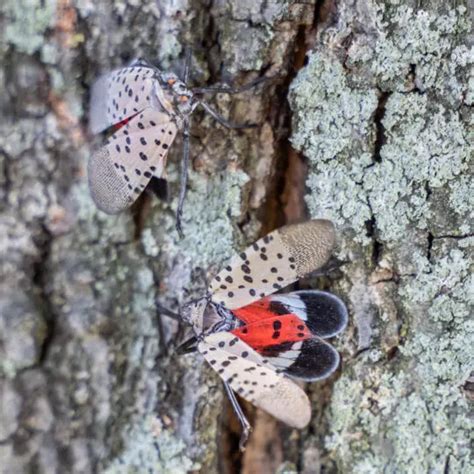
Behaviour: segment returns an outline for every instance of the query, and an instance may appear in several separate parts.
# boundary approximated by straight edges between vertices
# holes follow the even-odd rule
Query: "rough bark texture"
[[[469,445],[473,327],[472,318],[472,152],[468,136],[473,100],[471,9],[465,2],[331,1],[111,0],[5,0],[0,6],[1,111],[0,134],[1,183],[0,250],[0,455],[2,472],[170,472],[289,472],[426,473],[474,471]],[[337,344],[344,358],[340,372],[327,383],[307,386],[314,403],[314,419],[307,431],[292,431],[246,405],[255,429],[245,456],[237,452],[238,432],[216,375],[197,357],[177,357],[172,350],[179,333],[176,323],[155,318],[154,299],[172,308],[202,293],[208,280],[227,257],[266,230],[305,216],[332,218],[339,230],[337,256],[344,264],[326,278],[302,283],[330,289],[342,296],[351,310],[351,326]],[[193,117],[193,165],[184,216],[185,239],[180,242],[174,229],[180,143],[175,143],[168,169],[170,189],[168,202],[144,197],[131,212],[112,218],[96,210],[88,194],[85,168],[92,144],[86,131],[88,87],[97,75],[142,55],[165,69],[179,69],[184,43],[193,46],[193,82],[200,85],[229,80],[240,85],[264,73],[275,77],[255,90],[232,98],[218,96],[214,104],[234,121],[256,121],[261,127],[243,132],[226,131],[200,112]]]

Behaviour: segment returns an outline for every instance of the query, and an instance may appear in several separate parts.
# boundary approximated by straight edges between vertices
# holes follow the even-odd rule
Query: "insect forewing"
[[[152,176],[161,177],[163,172],[169,147],[175,138],[177,131],[177,126],[168,115],[149,107],[134,117],[111,136],[103,147],[99,148],[91,157],[88,164],[88,175],[89,185],[92,197],[98,208],[109,214],[115,214],[130,206],[137,198],[149,182]]]
[[[90,107],[90,120],[89,124],[90,130],[94,133],[99,133],[113,125],[119,123],[128,118],[141,111],[152,104],[153,88],[157,86],[157,80],[155,77],[155,71],[151,68],[140,66],[133,66],[116,70],[101,77],[94,83],[91,90]]]
[[[249,346],[237,337],[227,332],[220,332],[209,335],[198,345],[198,349],[223,380],[227,382],[234,391],[247,400],[290,426],[297,428],[304,428],[309,422],[311,415],[311,409],[309,401],[304,391],[288,379],[278,374],[273,366]]]
[[[320,219],[298,224],[289,225],[272,232],[255,243],[239,255],[235,255],[228,264],[214,279],[211,283],[209,289],[214,302],[223,304],[230,309],[235,309],[249,304],[288,285],[305,275],[323,266],[329,258],[335,241],[334,226],[330,221]]]

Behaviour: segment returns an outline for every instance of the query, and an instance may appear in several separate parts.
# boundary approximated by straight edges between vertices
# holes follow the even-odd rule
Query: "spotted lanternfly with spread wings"
[[[239,125],[231,123],[220,116],[203,100],[202,95],[208,92],[238,93],[251,88],[263,79],[258,80],[239,89],[233,89],[229,87],[214,87],[189,89],[185,84],[187,77],[187,67],[182,81],[174,73],[164,73],[145,61],[139,59],[127,67],[114,71],[99,78],[92,87],[90,105],[90,129],[92,133],[108,132],[108,137],[103,145],[91,157],[88,164],[88,176],[91,195],[98,208],[109,214],[119,213],[131,205],[144,190],[152,178],[160,178],[164,176],[168,152],[179,130],[183,130],[183,153],[180,196],[177,214],[177,227],[180,232],[180,220],[185,195],[189,154],[189,117],[199,104],[220,123],[229,128],[245,128],[253,125],[245,124]]]
[[[349,318],[344,303],[334,295],[323,291],[309,290],[278,294],[272,294],[306,275],[322,267],[330,257],[335,238],[333,224],[326,220],[314,220],[305,223],[286,226],[269,234],[238,255],[234,256],[229,263],[212,281],[205,296],[189,303],[182,308],[181,317],[192,326],[196,335],[181,346],[181,352],[189,352],[196,348],[223,379],[225,387],[243,427],[242,444],[246,439],[250,427],[237,402],[234,392],[292,427],[303,428],[309,422],[311,413],[309,401],[304,391],[289,378],[311,381],[323,379],[335,371],[339,363],[339,353],[325,340],[343,331]]]

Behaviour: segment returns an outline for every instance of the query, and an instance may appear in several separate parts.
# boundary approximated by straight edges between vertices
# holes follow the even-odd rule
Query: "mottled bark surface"
[[[223,472],[358,472],[468,472],[474,469],[469,443],[473,327],[472,322],[472,152],[469,141],[473,99],[471,9],[462,2],[284,1],[131,1],[5,0],[0,6],[1,115],[0,124],[0,253],[0,471],[7,473],[38,472]],[[195,356],[179,357],[172,351],[179,334],[177,324],[163,319],[161,332],[154,309],[154,299],[176,310],[184,300],[200,295],[208,280],[229,255],[265,231],[306,216],[332,218],[340,233],[336,255],[344,264],[324,278],[309,280],[301,285],[331,289],[349,304],[351,319],[349,329],[336,344],[344,356],[340,371],[327,382],[307,386],[315,413],[309,429],[299,432],[285,428],[268,416],[245,406],[255,430],[244,457],[237,452],[239,429],[224,398],[219,378]],[[95,76],[142,55],[164,69],[179,70],[185,43],[194,48],[192,83],[199,85],[228,80],[240,85],[263,74],[274,77],[254,90],[232,98],[218,96],[213,105],[234,121],[255,121],[259,128],[237,132],[225,130],[201,112],[193,116],[192,167],[184,216],[185,239],[180,242],[174,229],[180,150],[179,139],[173,148],[168,169],[169,200],[143,197],[130,212],[113,218],[96,210],[89,196],[85,168],[93,143],[86,130],[88,89]]]

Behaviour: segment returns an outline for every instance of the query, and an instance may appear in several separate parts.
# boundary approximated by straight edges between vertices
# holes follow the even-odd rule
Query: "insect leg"
[[[190,138],[189,129],[189,121],[188,117],[185,117],[183,125],[183,153],[181,165],[180,193],[179,196],[176,221],[176,228],[181,239],[185,236],[182,231],[181,220],[183,211],[183,207],[186,194],[188,173],[189,159]]]
[[[261,83],[266,81],[272,77],[263,76],[252,81],[242,86],[238,87],[234,87],[227,85],[220,86],[198,87],[193,89],[193,93],[217,93],[238,94],[246,91],[251,89],[255,87]]]
[[[219,123],[227,128],[234,129],[238,129],[253,128],[257,127],[257,124],[250,123],[238,124],[231,122],[227,120],[221,116],[211,107],[205,102],[201,101],[200,103],[205,110]]]
[[[159,302],[155,300],[155,305],[157,312],[157,326],[158,330],[159,340],[160,353],[166,356],[168,354],[168,350],[165,339],[165,333],[162,320],[161,315],[164,315],[168,317],[179,322],[181,319],[179,315],[162,306]]]
[[[242,427],[242,432],[239,444],[240,451],[245,451],[245,446],[251,431],[251,426],[243,412],[241,407],[233,391],[229,385],[224,381],[224,386],[232,406],[237,416]]]
[[[188,45],[185,48],[185,56],[184,69],[183,74],[182,81],[186,84],[189,78],[189,75],[191,63],[191,49]]]
[[[169,317],[172,319],[179,321],[181,320],[179,314],[175,313],[168,309],[164,307],[157,301],[155,301],[155,306],[157,310],[158,313]]]
[[[331,257],[323,266],[316,270],[308,274],[307,277],[312,278],[321,276],[325,276],[340,269],[340,268],[349,263],[349,261],[340,260],[335,257]]]
[[[194,352],[197,350],[196,345],[197,340],[196,336],[192,336],[192,337],[183,342],[181,345],[176,348],[176,353],[180,355],[182,355]]]

